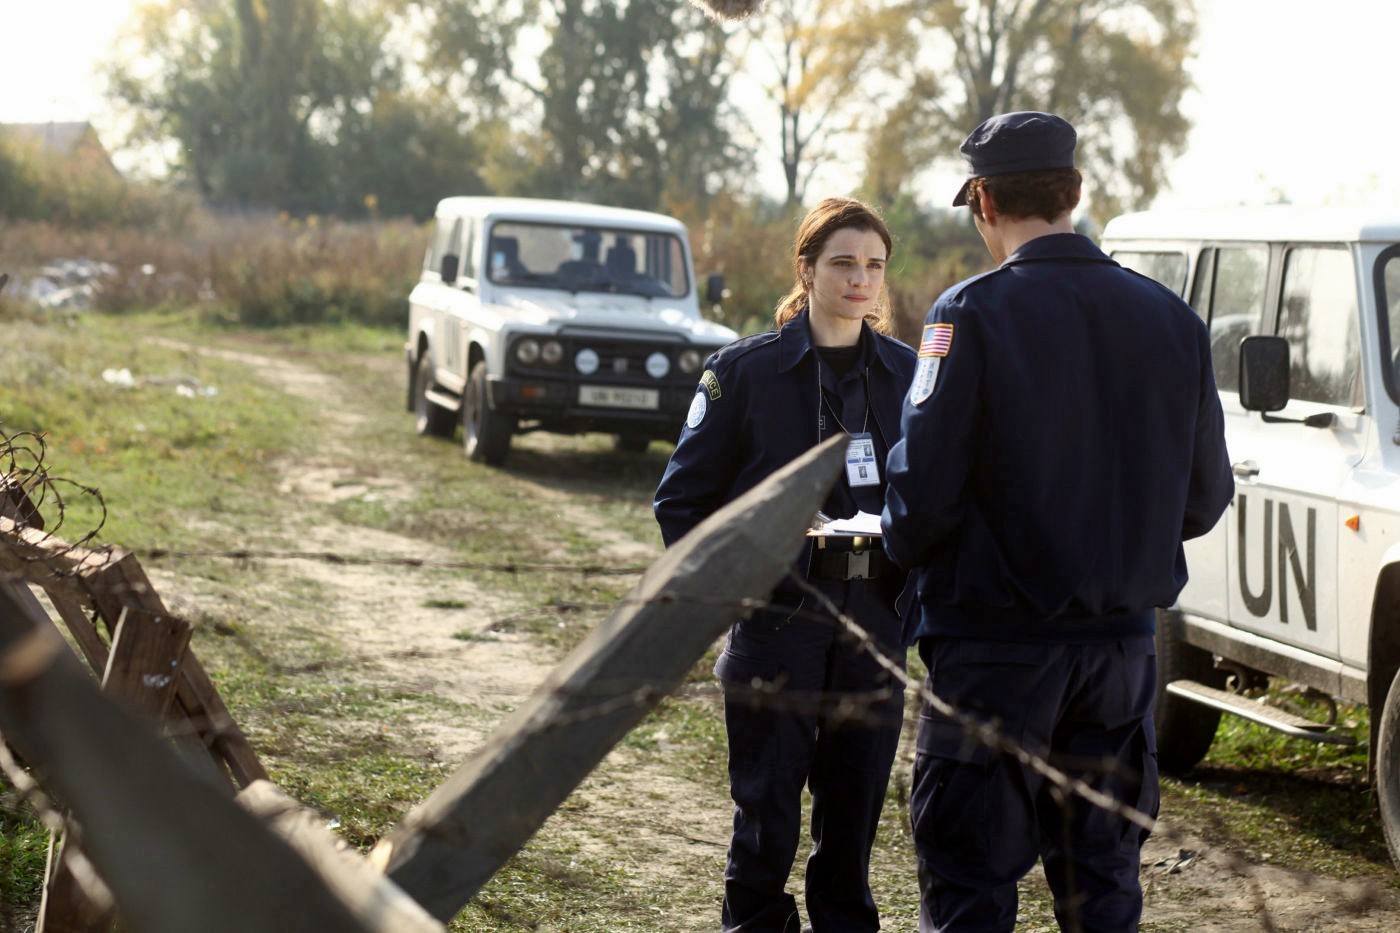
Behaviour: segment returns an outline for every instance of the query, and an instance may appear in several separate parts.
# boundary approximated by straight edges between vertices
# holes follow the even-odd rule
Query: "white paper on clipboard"
[[[808,533],[809,536],[873,536],[877,537],[881,535],[880,516],[862,511],[850,518],[819,520]]]

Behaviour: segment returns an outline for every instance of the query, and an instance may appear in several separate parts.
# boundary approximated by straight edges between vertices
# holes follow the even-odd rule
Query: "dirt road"
[[[498,621],[520,608],[519,595],[495,591],[460,575],[415,577],[412,599],[404,599],[404,569],[391,563],[344,564],[310,560],[267,561],[266,596],[310,580],[335,592],[339,645],[362,662],[348,666],[344,675],[403,691],[430,692],[472,704],[476,716],[414,721],[412,725],[437,758],[452,765],[467,758],[496,724],[542,681],[553,659],[530,636],[499,631]],[[624,746],[615,751],[552,819],[548,831],[573,840],[581,855],[626,861],[624,899],[632,891],[640,903],[654,903],[660,892],[683,887],[700,891],[657,916],[655,930],[696,931],[717,929],[719,885],[730,820],[723,774],[686,775],[669,766],[663,735],[659,752],[648,753]],[[406,497],[422,479],[418,450],[441,456],[441,449],[412,436],[412,417],[401,409],[402,387],[372,399],[400,406],[397,413],[367,415],[363,386],[352,384],[353,376],[324,372],[264,348],[203,350],[237,357],[255,379],[267,380],[292,396],[314,399],[323,415],[306,429],[316,433],[313,456],[289,456],[281,462],[278,523],[301,528],[305,547],[378,560],[396,556],[425,560],[450,558],[419,539],[344,524],[329,507],[353,499],[384,502]],[[1400,929],[1400,901],[1394,881],[1354,880],[1277,868],[1268,857],[1246,858],[1220,841],[1220,829],[1193,815],[1168,811],[1144,854],[1143,877],[1147,893],[1144,930],[1325,930],[1376,931]],[[597,495],[575,496],[568,476],[506,466],[517,493],[552,504],[561,529],[592,540],[598,560],[645,567],[659,552],[657,540],[639,540],[617,531],[600,511]],[[903,907],[886,915],[888,930],[912,930],[915,881],[912,863],[881,865],[883,890],[897,890]],[[153,573],[175,611],[213,596],[199,580],[180,577],[173,567]],[[386,430],[401,432],[401,458],[365,465],[357,442],[367,430]],[[363,362],[384,385],[398,385],[401,362],[391,355]],[[527,451],[545,451],[574,442],[535,436],[520,442]],[[1025,930],[1051,929],[1047,921],[1031,919]],[[895,769],[907,772],[910,758],[906,747]],[[1041,883],[1034,877],[1026,882],[1028,898]],[[903,821],[904,813],[887,811],[886,820]]]

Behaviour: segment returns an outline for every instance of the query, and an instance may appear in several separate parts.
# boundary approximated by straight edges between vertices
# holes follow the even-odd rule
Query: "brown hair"
[[[977,218],[982,217],[974,193],[979,189],[990,193],[998,212],[1012,218],[1040,217],[1051,223],[1074,209],[1079,201],[1082,178],[1078,168],[1060,168],[1040,171],[1012,173],[972,179],[969,184],[967,201],[970,209]]]
[[[804,265],[813,266],[830,238],[838,229],[849,228],[877,234],[885,245],[888,260],[892,251],[892,237],[883,219],[871,206],[853,198],[827,198],[813,207],[799,224],[794,240],[794,284],[788,294],[779,302],[775,314],[776,323],[780,327],[797,316],[807,306],[808,288],[803,276]],[[883,286],[865,320],[872,328],[881,333],[889,333],[892,327],[891,314],[887,293]]]

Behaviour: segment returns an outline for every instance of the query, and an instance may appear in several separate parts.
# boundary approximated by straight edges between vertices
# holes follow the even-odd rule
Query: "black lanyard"
[[[829,409],[839,428],[845,433],[851,433],[843,424],[839,414],[826,398],[823,389],[821,375],[821,357],[819,351],[813,346],[813,352],[816,363],[816,385],[818,400],[817,422],[818,444],[822,441],[825,431],[825,412]],[[868,363],[862,370],[864,389],[864,421],[860,433],[866,433],[869,425],[871,400]]]

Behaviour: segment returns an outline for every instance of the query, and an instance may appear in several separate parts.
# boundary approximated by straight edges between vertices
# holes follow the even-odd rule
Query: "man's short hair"
[[[1082,179],[1081,173],[1076,168],[1059,168],[1039,171],[1011,173],[972,179],[968,185],[968,204],[974,215],[981,218],[980,209],[974,192],[984,190],[991,196],[999,213],[1011,218],[1021,219],[1037,217],[1053,222],[1074,209],[1079,203]]]

